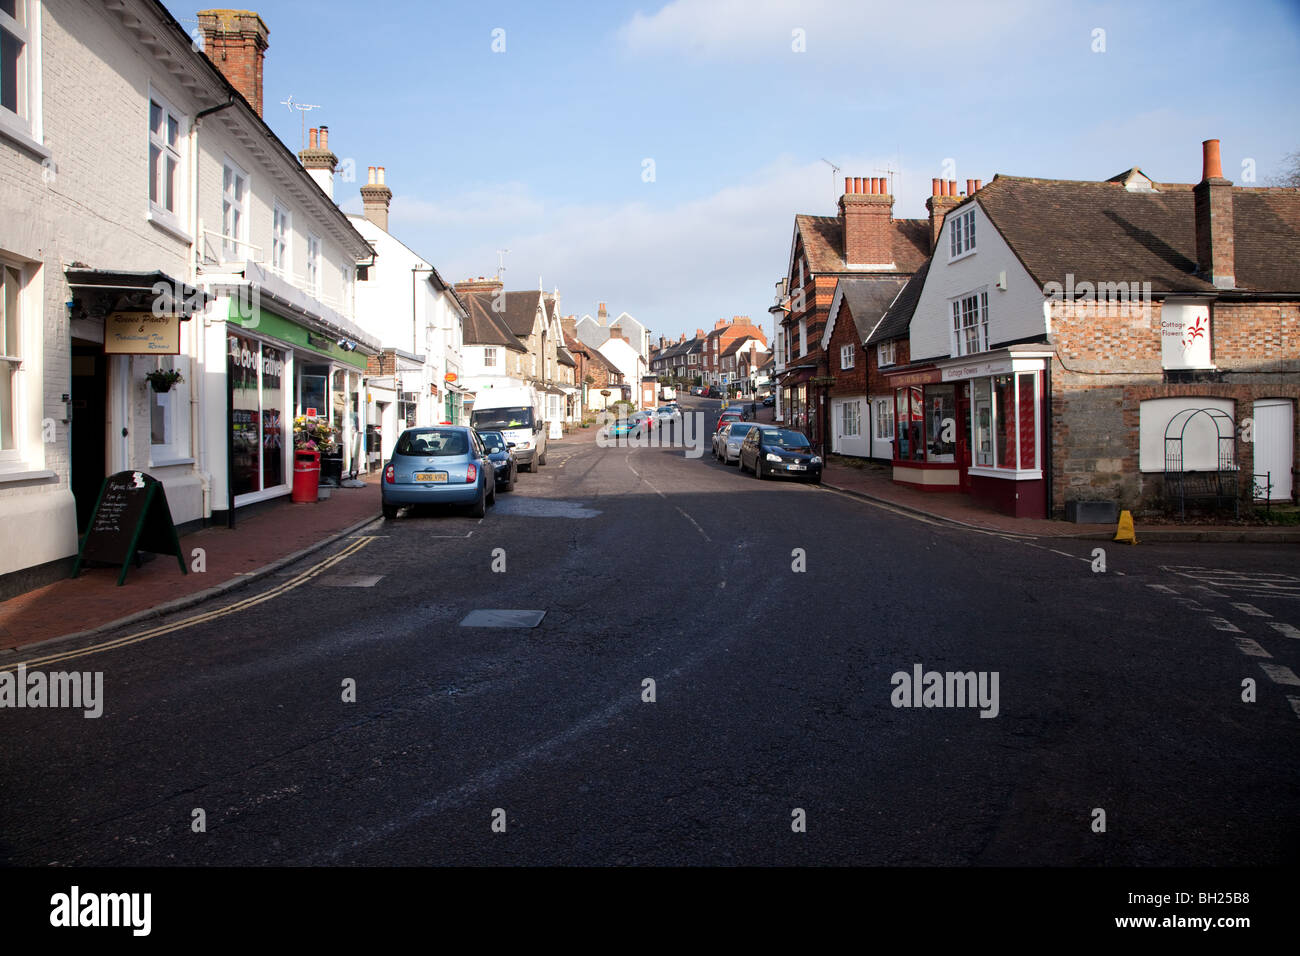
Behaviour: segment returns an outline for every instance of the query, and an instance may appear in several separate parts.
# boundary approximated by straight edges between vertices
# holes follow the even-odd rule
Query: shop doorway
[[[83,533],[88,527],[98,495],[107,472],[107,361],[102,344],[73,339],[71,362],[71,393],[72,417],[70,431],[70,485],[75,498],[78,533]]]
[[[971,464],[970,435],[970,382],[962,382],[958,388],[956,406],[956,457],[958,464],[959,488],[962,493],[970,493],[969,468]]]

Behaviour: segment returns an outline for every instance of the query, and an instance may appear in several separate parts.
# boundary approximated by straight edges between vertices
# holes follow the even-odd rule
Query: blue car
[[[484,517],[487,506],[495,503],[496,484],[494,466],[478,434],[470,427],[445,425],[406,429],[398,439],[393,455],[384,468],[381,490],[382,513],[386,519],[396,518],[399,509],[406,505],[451,505],[470,506],[473,517]]]
[[[514,490],[518,472],[518,465],[514,450],[516,446],[514,442],[508,442],[501,431],[484,430],[477,432],[493,464],[496,484],[499,489],[509,492]]]

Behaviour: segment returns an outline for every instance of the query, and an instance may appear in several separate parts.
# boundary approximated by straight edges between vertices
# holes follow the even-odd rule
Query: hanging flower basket
[[[146,374],[145,379],[153,390],[158,393],[168,393],[173,385],[184,380],[180,372],[172,369],[159,369]]]

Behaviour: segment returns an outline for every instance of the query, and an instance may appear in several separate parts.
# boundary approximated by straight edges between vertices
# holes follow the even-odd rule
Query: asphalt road
[[[1294,547],[1106,545],[1106,572],[1093,571],[1095,542],[1054,543],[972,532],[908,517],[820,487],[763,481],[674,448],[602,449],[587,435],[552,445],[548,465],[521,480],[485,518],[402,514],[216,604],[94,642],[142,637],[39,667],[103,671],[104,712],[97,720],[69,710],[0,710],[0,864],[886,864],[1204,865],[1294,863],[1300,841],[1300,687],[1284,683],[1300,666],[1300,584]],[[895,707],[893,674],[929,670],[997,674],[996,708]],[[545,611],[536,628],[462,627],[468,613],[489,608]],[[1245,679],[1256,682],[1256,701],[1242,702]]]

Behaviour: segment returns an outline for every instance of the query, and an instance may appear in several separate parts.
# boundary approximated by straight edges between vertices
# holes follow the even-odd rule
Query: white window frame
[[[170,368],[180,371],[184,380],[173,384],[168,392],[159,394],[150,389],[150,466],[161,466],[193,462],[191,442],[190,385],[192,364],[187,355],[188,345],[184,340],[190,323],[182,323],[182,337],[181,354],[174,356],[158,357],[158,369]],[[165,411],[164,424],[168,440],[162,443],[153,443],[152,438],[152,416],[154,407],[160,402]]]
[[[877,353],[878,367],[887,367],[896,364],[896,340],[878,343]]]
[[[149,187],[149,217],[183,234],[188,211],[188,185],[186,155],[188,116],[175,108],[167,98],[150,86],[147,121],[147,144]],[[166,158],[175,162],[173,189],[173,208],[169,209],[161,200],[164,196],[164,183],[161,173]],[[160,109],[163,133],[156,133],[153,127],[153,109],[155,105]],[[169,143],[166,132],[169,121],[176,124],[176,146]],[[153,169],[153,152],[157,148],[159,156],[159,170]],[[153,194],[156,189],[159,200],[154,199]]]
[[[893,398],[874,399],[875,412],[874,417],[876,432],[874,436],[876,440],[887,441],[892,441],[894,437],[894,402]]]
[[[223,160],[222,195],[222,257],[226,262],[241,258],[241,249],[247,246],[249,200],[251,185],[248,174],[231,158],[227,157]],[[238,197],[234,182],[240,179],[244,182],[242,197]],[[226,186],[227,173],[230,173],[231,187]],[[233,221],[236,215],[239,221]]]
[[[957,296],[950,300],[950,355],[954,357],[977,354],[989,350],[989,321],[988,310],[989,304],[987,286]],[[974,348],[970,348],[971,333],[975,336]]]
[[[9,394],[9,430],[12,435],[12,445],[0,445],[0,468],[11,468],[22,461],[22,453],[26,437],[25,424],[27,407],[26,396],[23,392],[23,360],[30,338],[25,326],[30,306],[28,290],[29,275],[21,263],[0,258],[0,303],[0,360],[10,371],[8,376]],[[17,289],[11,296],[18,315],[9,315],[9,279],[17,276]],[[16,329],[17,349],[10,354],[8,341],[10,328]],[[3,424],[0,424],[0,436],[3,436]]]
[[[0,106],[0,133],[18,141],[22,145],[47,158],[51,155],[41,144],[43,133],[41,119],[42,92],[41,85],[41,6],[38,0],[17,0],[16,10],[21,16],[21,21],[0,12],[0,30],[16,39],[22,46],[17,73],[18,88],[16,98],[17,111]]]
[[[291,238],[292,234],[292,214],[288,207],[278,199],[273,199],[273,208],[270,268],[283,277],[292,276]]]
[[[483,364],[485,369],[490,368],[497,368],[497,347],[484,347],[483,352]]]
[[[851,369],[855,367],[855,349],[854,344],[850,343],[841,346],[840,355],[840,367],[842,370],[847,369]]]
[[[840,429],[840,437],[847,438],[856,438],[861,437],[860,407],[857,400],[848,400],[841,403],[840,419],[839,423]]]
[[[307,289],[315,296],[319,298],[321,294],[321,276],[322,242],[319,236],[309,232],[307,236],[306,274]]]
[[[973,207],[952,218],[949,229],[950,241],[949,262],[955,261],[974,254],[976,249],[975,211]]]

